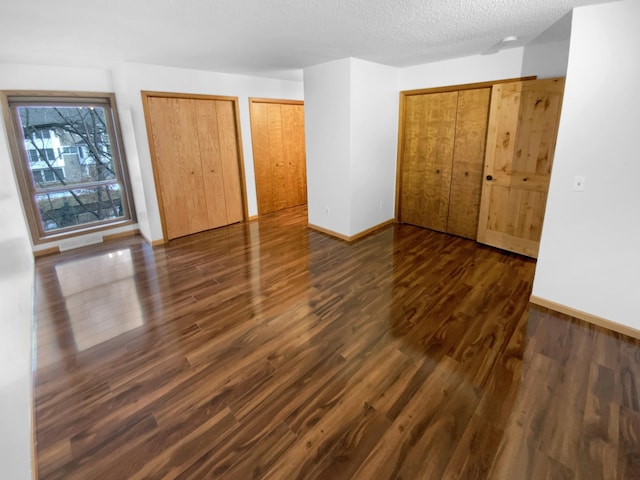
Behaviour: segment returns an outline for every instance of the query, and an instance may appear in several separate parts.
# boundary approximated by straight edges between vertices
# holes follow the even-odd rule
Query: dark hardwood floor
[[[36,260],[37,367],[35,376],[37,459],[40,479],[268,478],[273,479],[453,479],[640,478],[640,342],[528,304],[535,262],[466,240],[406,225],[394,225],[350,245],[306,228],[306,210],[299,208],[263,217],[259,222],[240,224],[184,238],[153,249],[136,236]]]

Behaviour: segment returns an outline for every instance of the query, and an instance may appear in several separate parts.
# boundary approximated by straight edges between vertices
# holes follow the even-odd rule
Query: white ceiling
[[[247,73],[284,78],[300,78],[300,68],[344,57],[354,57],[399,67],[488,52],[506,35],[517,35],[520,39],[509,46],[521,46],[531,41],[575,7],[607,1],[599,0],[102,0],[0,0],[0,62],[103,67],[126,61],[166,65],[224,72]]]

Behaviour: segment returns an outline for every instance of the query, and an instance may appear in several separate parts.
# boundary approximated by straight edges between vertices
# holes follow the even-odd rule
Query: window
[[[13,155],[25,207],[35,243],[133,222],[133,214],[116,116],[113,94],[103,94],[87,97],[40,93],[13,95],[9,92],[6,96],[5,108],[9,110],[11,121]]]

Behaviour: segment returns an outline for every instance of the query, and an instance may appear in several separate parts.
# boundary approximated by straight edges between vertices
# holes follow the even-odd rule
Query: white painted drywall
[[[140,171],[132,171],[132,179],[136,202],[141,202],[140,197],[144,198],[143,204],[138,206],[140,229],[147,239],[152,241],[162,239],[162,229],[156,193],[141,96],[141,90],[231,96],[239,97],[240,121],[246,181],[246,191],[249,216],[257,215],[257,206],[251,136],[249,108],[249,97],[259,97],[303,100],[303,87],[302,82],[280,80],[267,78],[209,72],[142,64],[125,63],[114,68],[112,74],[113,84],[119,107],[125,116],[130,117],[131,123],[121,117],[122,123],[129,125],[128,132],[123,132],[125,144],[134,142],[137,148],[136,157]]]
[[[0,462],[3,478],[20,480],[32,478],[31,465],[32,451],[32,417],[31,413],[32,397],[31,351],[34,272],[30,240],[20,202],[10,158],[4,121],[0,116],[0,226],[0,300]],[[5,72],[0,65],[0,80]]]
[[[399,72],[397,68],[356,59],[351,60],[351,176],[351,212],[350,235],[354,235],[394,218],[395,210],[394,206],[395,200],[398,117],[399,100],[398,83]]]
[[[624,1],[574,9],[567,78],[555,157],[533,290],[533,295],[634,328],[640,329],[640,211],[640,142],[640,93],[637,87],[640,76],[640,31],[636,23],[640,16],[640,2]],[[572,191],[573,178],[577,175],[587,176],[584,192]]]
[[[350,200],[351,182],[350,159],[351,131],[351,59],[344,59],[309,67],[304,70],[305,123],[306,158],[307,166],[308,216],[310,224],[349,236],[351,223]]]
[[[566,76],[568,60],[570,41],[566,41],[527,45],[524,50],[522,69],[522,76],[528,76],[535,75],[540,79],[545,78],[562,77]]]
[[[399,79],[399,90],[407,90],[447,86],[504,79],[521,77],[524,48],[520,47],[516,48],[506,49],[494,54],[463,57],[404,68],[400,70]]]

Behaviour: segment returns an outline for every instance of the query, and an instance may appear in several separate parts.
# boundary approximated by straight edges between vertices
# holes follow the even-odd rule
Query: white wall
[[[495,54],[485,55],[480,55],[458,58],[425,64],[401,69],[399,76],[399,90],[408,90],[455,85],[488,81],[511,78],[517,78],[522,76],[522,64],[524,51],[522,47],[503,50]]]
[[[135,143],[137,150],[135,154],[139,170],[131,173],[137,207],[140,212],[138,220],[141,232],[150,241],[162,239],[162,229],[156,193],[141,96],[141,90],[232,96],[239,98],[240,122],[246,180],[246,191],[249,215],[257,215],[257,205],[251,136],[249,109],[249,97],[260,97],[302,100],[303,96],[303,87],[302,82],[280,80],[242,75],[236,75],[133,63],[124,63],[113,70],[112,80],[121,113],[121,122],[124,126],[128,124],[127,132],[123,132],[125,146],[129,143]]]
[[[399,95],[398,90],[398,69],[352,58],[351,65],[351,210],[350,236],[394,218],[395,212],[394,204],[395,200]]]
[[[637,87],[640,77],[640,31],[636,25],[640,15],[640,2],[626,1],[578,8],[574,10],[568,68],[562,114],[533,291],[533,295],[554,302],[640,330],[640,204],[640,139],[640,93]],[[571,191],[574,175],[587,176],[584,192]]]
[[[30,240],[20,202],[10,158],[4,122],[0,116],[0,225],[2,225],[0,237],[0,317],[0,462],[3,478],[19,479],[31,479],[31,428],[32,382],[31,367],[33,268],[33,259]],[[4,78],[5,68],[0,65],[0,81]]]
[[[562,77],[566,76],[569,52],[570,40],[564,41],[529,45],[524,48],[524,52],[522,68],[522,76],[536,75],[540,79],[545,78]]]
[[[307,173],[308,215],[310,224],[349,236],[351,225],[350,193],[351,189],[350,151],[351,145],[351,59],[343,59],[307,68],[304,71],[305,130]]]

